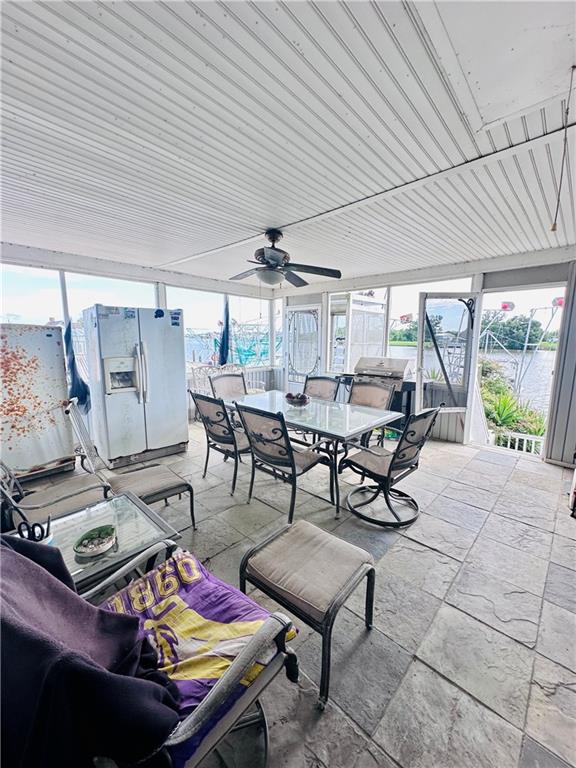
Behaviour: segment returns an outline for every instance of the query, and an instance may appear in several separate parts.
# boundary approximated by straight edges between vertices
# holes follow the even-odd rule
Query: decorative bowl
[[[116,530],[114,526],[110,525],[104,525],[90,530],[86,532],[78,539],[73,548],[74,552],[82,557],[95,557],[103,554],[113,547],[116,543]]]
[[[301,407],[307,405],[310,401],[309,396],[301,393],[295,395],[288,393],[285,397],[286,401],[291,405]]]

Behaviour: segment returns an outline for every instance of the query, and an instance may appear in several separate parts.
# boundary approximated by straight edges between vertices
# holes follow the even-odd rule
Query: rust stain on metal
[[[45,402],[36,392],[38,385],[37,379],[41,366],[39,358],[35,355],[29,353],[21,346],[9,344],[6,334],[1,334],[0,339],[0,378],[2,386],[2,399],[0,403],[0,417],[4,423],[0,428],[3,434],[3,441],[8,444],[11,439],[41,431],[56,423],[54,416],[46,407]]]

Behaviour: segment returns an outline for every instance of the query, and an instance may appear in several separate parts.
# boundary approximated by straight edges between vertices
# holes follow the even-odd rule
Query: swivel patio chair
[[[431,432],[440,409],[435,407],[410,416],[394,451],[389,451],[382,447],[371,448],[366,445],[355,446],[360,450],[341,459],[338,466],[339,473],[348,468],[362,476],[362,482],[366,476],[374,481],[375,485],[355,487],[347,496],[347,505],[351,513],[364,520],[385,527],[404,527],[415,521],[419,513],[418,502],[407,493],[394,487],[418,468],[420,453]],[[375,502],[381,492],[393,519],[364,514],[358,509]],[[367,496],[361,501],[354,503],[357,496]]]
[[[205,430],[207,445],[203,476],[206,476],[209,461],[210,449],[223,454],[225,462],[228,458],[234,459],[234,470],[232,483],[231,496],[235,492],[239,462],[243,461],[241,456],[250,453],[250,448],[248,440],[240,425],[233,425],[222,399],[214,398],[190,392]]]
[[[248,501],[251,500],[255,478],[256,469],[264,472],[291,485],[291,497],[287,523],[292,523],[296,498],[297,478],[319,464],[328,465],[330,473],[330,493],[331,503],[334,504],[334,486],[336,482],[335,468],[329,457],[318,452],[326,442],[324,438],[303,450],[299,450],[291,443],[284,417],[281,412],[274,414],[258,409],[235,404],[250,445],[252,456],[251,476]]]
[[[289,619],[280,613],[270,613],[249,598],[208,572],[193,554],[176,548],[170,540],[153,545],[84,594],[76,595],[71,577],[57,550],[8,536],[2,538],[2,554],[7,563],[10,599],[2,616],[3,639],[13,647],[19,647],[28,672],[24,681],[20,666],[2,663],[2,702],[14,712],[10,726],[3,734],[3,750],[7,764],[83,766],[92,763],[100,768],[131,764],[169,768],[194,768],[232,732],[255,724],[264,731],[263,756],[268,757],[267,723],[258,697],[283,668],[292,683],[298,680],[298,660],[285,644],[296,635]],[[43,675],[50,657],[66,657],[62,672]],[[135,572],[139,578],[110,596],[113,586],[128,581]],[[165,550],[169,558],[150,570]],[[56,738],[56,732],[69,730],[71,738]],[[52,699],[66,702],[63,708],[50,705]],[[22,615],[17,606],[23,602],[30,609]],[[27,729],[19,728],[23,717]],[[43,738],[48,731],[54,738]]]
[[[84,421],[75,401],[71,399],[65,407],[65,412],[70,419],[79,444],[81,465],[83,469],[107,484],[116,495],[129,491],[139,498],[147,505],[163,500],[168,504],[168,499],[176,495],[180,498],[185,493],[189,493],[189,509],[192,526],[196,530],[194,510],[194,491],[190,483],[165,465],[153,464],[143,467],[117,471],[109,469],[92,442]]]
[[[105,498],[111,490],[110,485],[99,477],[78,475],[70,477],[54,485],[50,485],[40,490],[30,491],[23,487],[11,468],[0,460],[0,493],[2,500],[2,530],[10,530],[17,527],[19,522],[42,523],[49,517],[54,519],[84,508]],[[14,512],[21,519],[15,521]]]
[[[339,380],[335,378],[327,376],[308,376],[307,374],[304,385],[303,392],[311,397],[321,399],[334,401],[336,397],[339,385]]]

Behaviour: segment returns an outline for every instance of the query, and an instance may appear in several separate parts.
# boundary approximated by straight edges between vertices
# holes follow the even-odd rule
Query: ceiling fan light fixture
[[[284,277],[283,273],[274,269],[266,269],[258,272],[258,277],[260,281],[267,285],[271,286],[280,284],[283,281]]]
[[[255,276],[263,283],[270,286],[279,285],[285,279],[294,287],[299,288],[307,286],[307,282],[296,273],[300,272],[337,279],[341,278],[340,270],[312,265],[291,263],[289,254],[285,251],[276,247],[276,242],[283,237],[281,230],[273,229],[267,229],[265,235],[271,243],[271,247],[260,247],[255,251],[253,259],[247,259],[248,263],[262,265],[233,276],[229,280],[241,280]]]

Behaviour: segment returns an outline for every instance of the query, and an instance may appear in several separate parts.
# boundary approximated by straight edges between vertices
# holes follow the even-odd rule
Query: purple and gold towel
[[[181,700],[181,716],[186,715],[199,705],[246,644],[262,625],[269,613],[240,591],[216,578],[189,552],[179,550],[164,563],[108,600],[102,607],[112,611],[134,615],[140,619],[140,633],[149,640],[157,651],[160,669],[166,673],[179,689]],[[249,686],[275,654],[271,653],[269,657],[258,660],[243,680],[227,704],[204,732],[174,752],[175,764],[180,764],[196,750],[201,740]]]

